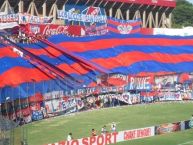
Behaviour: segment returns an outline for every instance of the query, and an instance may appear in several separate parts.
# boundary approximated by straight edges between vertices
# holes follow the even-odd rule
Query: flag
[[[126,34],[130,34],[139,33],[141,30],[141,19],[133,20],[121,20],[113,18],[109,18],[107,22],[108,22],[108,29],[110,33]]]

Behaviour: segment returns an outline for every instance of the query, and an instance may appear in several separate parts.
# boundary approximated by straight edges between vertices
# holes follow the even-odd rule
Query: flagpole
[[[21,89],[19,85],[19,113],[20,117],[19,115],[21,121],[21,95],[20,97],[21,93],[20,95],[21,91],[20,89]]]
[[[14,88],[12,86],[12,96],[11,94],[12,98],[13,109],[14,115],[15,113],[15,118],[16,120],[15,121],[17,122],[17,117],[15,109],[14,96],[13,98],[14,94],[13,96],[14,93],[13,92]]]
[[[10,98],[8,95],[7,91],[8,87],[8,86],[4,89],[6,89],[6,96],[5,101],[6,113],[7,119],[9,119],[9,117],[8,112],[9,114],[8,109],[8,104],[7,104]]]
[[[27,94],[27,99],[28,111],[30,112],[29,99],[29,82],[27,82],[27,92],[26,96]],[[29,115],[31,116],[31,112]],[[31,122],[31,121],[30,120],[30,122]]]

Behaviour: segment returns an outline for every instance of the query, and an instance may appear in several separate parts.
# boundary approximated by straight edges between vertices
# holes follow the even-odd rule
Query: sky
[[[186,0],[188,1],[192,3],[193,3],[193,0]]]

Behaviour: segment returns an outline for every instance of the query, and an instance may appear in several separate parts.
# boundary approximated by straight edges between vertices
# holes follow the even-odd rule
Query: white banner
[[[35,16],[27,14],[19,14],[19,24],[25,24],[29,23],[34,24],[45,24],[50,23],[52,22],[48,22],[52,19],[49,17],[43,17]]]
[[[18,24],[17,22],[11,22],[9,23],[0,23],[0,30],[13,28],[19,25]]]
[[[184,27],[186,28],[179,29],[175,29],[171,28],[173,29],[169,28],[154,28],[153,31],[153,35],[163,35],[178,36],[193,36],[193,27]]]
[[[52,99],[61,98],[64,96],[63,91],[53,91],[51,92],[50,92],[43,94],[44,100],[48,100]]]
[[[181,101],[182,99],[181,93],[179,92],[173,92],[169,91],[167,92],[161,92],[158,94],[160,101]]]
[[[0,15],[0,23],[6,23],[6,24],[10,22],[16,22],[20,24],[25,24],[29,23],[34,24],[44,24],[51,23],[51,19],[52,20],[50,17],[43,17],[35,16],[28,14],[16,13],[18,14],[10,14],[4,15]]]
[[[155,127],[146,127],[148,128],[143,128],[139,129],[129,130],[117,132],[110,133],[98,135],[98,136],[87,137],[75,140],[69,141],[62,141],[57,143],[49,144],[47,145],[100,145],[113,144],[117,144],[115,143],[131,140],[143,138],[150,137],[155,135]]]
[[[178,82],[179,75],[165,75],[163,76],[159,76],[155,77],[155,84],[159,87],[157,88],[167,87],[176,83],[177,82]]]

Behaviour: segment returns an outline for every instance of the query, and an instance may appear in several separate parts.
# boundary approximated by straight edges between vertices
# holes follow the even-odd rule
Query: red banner
[[[82,36],[81,31],[85,29],[84,28],[83,26],[70,25],[70,26],[61,25],[51,24],[47,25],[43,24],[27,24],[26,27],[26,31],[30,34],[41,34],[49,36],[51,35],[64,34],[74,36]]]
[[[27,29],[28,33],[34,34],[38,34],[39,33],[45,35],[50,35],[63,34],[67,33],[68,26],[63,26],[52,24],[48,25],[40,24],[27,24],[26,27],[27,25]]]

